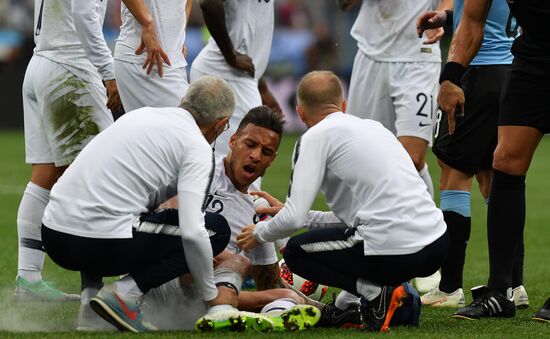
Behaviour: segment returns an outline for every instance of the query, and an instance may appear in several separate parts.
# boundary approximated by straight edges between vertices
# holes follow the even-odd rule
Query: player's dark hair
[[[270,107],[263,105],[265,106],[259,106],[252,109],[247,113],[241,121],[237,129],[236,133],[239,134],[241,130],[245,128],[248,124],[252,124],[260,127],[268,129],[276,133],[281,137],[283,130],[284,120],[282,116],[274,111]]]

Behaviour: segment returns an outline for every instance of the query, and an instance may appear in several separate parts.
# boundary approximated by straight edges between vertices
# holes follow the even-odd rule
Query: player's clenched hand
[[[423,44],[432,44],[438,42],[444,36],[445,32],[443,28],[438,28],[434,29],[426,30],[426,33],[427,39],[423,41]]]
[[[116,82],[113,78],[113,80],[106,80],[104,81],[107,92],[107,98],[108,96],[107,104],[107,108],[113,111],[122,109],[122,103],[119,94]]]
[[[280,201],[266,192],[262,191],[254,191],[249,193],[252,195],[256,195],[263,198],[267,200],[271,207],[260,207],[256,209],[256,213],[259,214],[266,214],[272,216],[276,214],[282,209],[284,204]]]
[[[150,74],[154,66],[156,65],[158,70],[159,76],[163,77],[163,63],[164,61],[167,65],[171,65],[170,61],[167,55],[161,47],[157,39],[155,31],[154,25],[150,25],[148,26],[142,26],[142,31],[141,42],[140,46],[136,49],[135,53],[139,55],[143,53],[146,49],[147,56],[143,66],[144,69],[147,68],[147,74]]]
[[[456,126],[456,121],[457,117],[462,117],[464,114],[464,105],[465,99],[463,90],[458,86],[447,80],[446,80],[441,83],[438,99],[438,103],[442,111],[446,113],[448,118],[449,130],[450,135],[454,134]]]
[[[235,52],[235,53],[234,57],[230,60],[228,62],[231,67],[235,68],[244,72],[250,76],[253,77],[255,76],[255,67],[253,63],[253,61],[248,55],[239,53],[240,52]]]
[[[254,224],[250,224],[252,225],[245,226],[237,237],[237,246],[243,250],[249,250],[259,245],[260,243],[254,236],[254,232],[255,226]]]
[[[417,33],[419,37],[422,37],[424,31],[432,29],[438,29],[444,26],[446,22],[447,16],[446,11],[428,11],[421,14],[418,18],[416,23]],[[432,40],[428,36],[428,40],[424,41],[425,44],[433,43],[437,41],[428,42]]]

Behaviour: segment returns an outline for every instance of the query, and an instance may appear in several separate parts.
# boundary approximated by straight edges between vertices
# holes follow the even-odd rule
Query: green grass
[[[542,142],[531,167],[527,181],[527,219],[525,237],[526,244],[525,283],[530,298],[531,308],[519,311],[513,320],[494,319],[481,321],[460,321],[449,318],[453,310],[424,308],[420,328],[393,328],[390,334],[408,337],[498,337],[550,337],[550,325],[532,322],[529,317],[550,295],[550,213],[548,192],[550,192],[550,138],[545,138]],[[82,334],[73,331],[78,305],[74,304],[55,305],[47,304],[16,304],[12,297],[17,264],[17,239],[16,220],[18,204],[30,174],[30,167],[24,164],[24,143],[22,132],[0,131],[0,158],[2,162],[0,168],[0,254],[0,338],[31,337],[35,338],[110,337],[115,334]],[[464,285],[466,289],[486,282],[488,268],[485,223],[486,205],[475,189],[472,198],[472,213],[473,219],[472,232],[464,275]],[[296,136],[289,135],[285,137],[276,160],[266,176],[262,186],[283,201],[288,189],[291,155]],[[206,335],[189,332],[160,332],[139,337],[176,337],[249,338],[262,336],[268,338],[282,337],[325,338],[338,338],[355,337],[359,335],[356,331],[314,329],[303,333],[249,334],[217,333]],[[44,270],[44,276],[65,290],[75,292],[79,290],[79,277],[77,273],[65,271],[47,259]],[[438,182],[438,166],[430,154],[429,163],[434,182]],[[325,205],[322,198],[318,198],[313,207],[323,209]],[[362,338],[380,335],[361,333]],[[116,334],[116,337],[129,337],[131,334]],[[41,332],[22,333],[23,329]]]

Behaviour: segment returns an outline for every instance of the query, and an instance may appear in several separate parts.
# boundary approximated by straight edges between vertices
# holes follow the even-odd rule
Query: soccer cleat
[[[352,328],[363,328],[364,324],[363,313],[362,313],[359,305],[353,306],[345,310],[341,310],[336,307],[334,301],[331,301],[324,306],[321,311],[321,317],[318,323],[318,327]]]
[[[464,293],[462,288],[460,288],[455,291],[451,293],[448,293],[440,291],[439,288],[435,288],[422,296],[421,299],[422,305],[437,307],[464,308],[465,304],[465,298]]]
[[[195,324],[195,329],[201,332],[207,332],[227,330],[239,332],[268,332],[273,330],[274,326],[274,321],[267,316],[261,314],[242,311],[240,311],[236,310],[227,310],[205,315],[197,320]]]
[[[373,331],[388,332],[390,323],[396,310],[401,306],[408,295],[406,284],[395,287],[389,286],[383,286],[380,295],[372,301],[368,302],[367,306],[363,310],[364,314],[363,315],[365,323],[365,329],[369,331]]]
[[[441,275],[439,270],[437,271],[431,275],[426,277],[418,277],[414,279],[414,283],[416,290],[420,293],[426,293],[438,287],[441,279]]]
[[[16,288],[14,294],[15,299],[18,301],[35,301],[58,302],[76,301],[80,300],[80,295],[76,294],[69,294],[57,289],[53,283],[42,280],[32,283],[17,275],[16,280]]]
[[[311,328],[317,324],[321,317],[321,311],[317,307],[309,305],[295,305],[295,306],[281,313],[279,316],[271,317],[274,323],[274,330],[279,331],[300,331]]]
[[[523,285],[520,285],[512,290],[512,294],[514,303],[516,307],[520,309],[524,309],[529,307],[529,301],[527,293]]]
[[[140,298],[136,299],[124,298],[120,296],[110,287],[103,287],[96,296],[90,300],[90,306],[98,315],[116,327],[119,331],[146,332],[157,330],[154,326],[144,321],[143,320],[143,314],[141,310],[142,299]]]
[[[507,298],[499,292],[489,290],[487,287],[483,286],[472,289],[472,294],[474,301],[469,305],[455,312],[453,317],[459,319],[476,320],[485,317],[515,317],[516,308],[513,301]]]
[[[390,325],[393,326],[405,325],[406,326],[418,326],[420,321],[421,313],[421,301],[420,297],[418,293],[411,284],[407,282],[402,284],[404,288],[407,295],[402,301],[402,305],[397,308],[391,320]]]
[[[80,307],[77,322],[77,331],[92,331],[90,332],[99,331],[114,331],[117,329],[108,322],[103,319],[91,308],[89,304],[81,304]]]
[[[542,308],[536,313],[532,316],[532,319],[537,321],[546,322],[550,323],[550,298],[548,298]]]

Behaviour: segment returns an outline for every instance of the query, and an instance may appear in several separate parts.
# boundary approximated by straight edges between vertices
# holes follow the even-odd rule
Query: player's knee
[[[505,147],[497,147],[494,153],[493,158],[493,169],[509,174],[514,175],[525,175],[528,169],[530,159],[526,159],[519,151],[515,151],[508,149]]]

